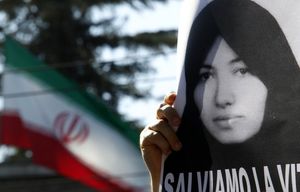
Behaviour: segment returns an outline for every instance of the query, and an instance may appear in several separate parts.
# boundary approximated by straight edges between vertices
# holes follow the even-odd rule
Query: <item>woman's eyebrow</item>
[[[200,69],[204,69],[202,68],[207,69],[212,69],[213,67],[212,66],[208,64],[203,64],[205,65],[202,65]]]
[[[233,64],[237,62],[241,61],[243,60],[239,57],[237,57],[233,59],[230,61],[230,64]]]

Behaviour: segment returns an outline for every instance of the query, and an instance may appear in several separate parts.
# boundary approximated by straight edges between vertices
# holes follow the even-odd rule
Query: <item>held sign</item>
[[[187,0],[183,12],[183,28],[179,28],[178,52],[182,69],[177,94],[175,106],[182,120],[177,130],[177,135],[183,146],[180,151],[171,153],[164,162],[162,171],[161,186],[163,192],[181,191],[226,192],[258,191],[256,192],[299,191],[300,187],[300,142],[299,138],[300,132],[300,33],[300,1],[285,0]]]

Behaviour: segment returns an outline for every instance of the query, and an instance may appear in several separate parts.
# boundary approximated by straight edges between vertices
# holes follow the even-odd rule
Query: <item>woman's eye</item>
[[[204,72],[206,73],[201,73],[200,76],[200,81],[203,82],[207,81],[212,75],[210,72]]]
[[[235,70],[234,69],[234,73],[242,75],[244,75],[248,73],[248,68],[244,67],[245,68],[239,68]]]

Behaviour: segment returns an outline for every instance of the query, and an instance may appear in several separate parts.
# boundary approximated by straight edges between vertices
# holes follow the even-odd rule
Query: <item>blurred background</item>
[[[0,0],[0,47],[1,71],[5,74],[5,57],[3,53],[3,44],[7,36],[12,37],[24,46],[38,58],[70,79],[74,81],[87,92],[101,101],[112,111],[120,115],[121,119],[130,125],[130,127],[138,132],[148,123],[155,118],[155,111],[165,94],[171,91],[176,91],[176,56],[177,28],[179,20],[179,14],[180,0],[92,0],[88,1],[80,0],[51,0],[47,1],[31,0]],[[87,191],[91,190],[83,187],[79,190],[81,185],[65,179],[42,167],[28,167],[27,162],[31,161],[32,154],[30,150],[26,150],[4,145],[0,145],[0,175],[3,187],[0,191],[35,191],[42,191],[35,185],[42,180],[39,176],[29,181],[19,176],[18,184],[15,183],[17,177],[9,178],[4,174],[10,172],[9,165],[13,165],[14,170],[24,173],[30,169],[32,175],[36,169],[36,173],[50,175],[53,180],[43,178],[44,186],[55,186],[53,191]],[[1,109],[5,101],[1,100]],[[145,186],[146,192],[149,186]]]

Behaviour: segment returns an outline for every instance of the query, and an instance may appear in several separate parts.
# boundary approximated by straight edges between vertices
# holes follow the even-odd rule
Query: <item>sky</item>
[[[138,100],[134,100],[130,98],[124,98],[121,103],[119,110],[128,120],[137,119],[144,125],[148,124],[155,120],[156,109],[162,101],[163,96],[171,91],[177,91],[176,76],[177,72],[176,61],[176,54],[174,53],[166,56],[161,56],[154,59],[151,63],[156,72],[143,77],[139,77],[137,81],[140,88],[150,87],[150,90],[153,97],[149,97],[145,99]],[[158,29],[165,30],[178,28],[179,20],[179,12],[181,1],[177,0],[169,0],[168,3],[153,3],[153,9],[145,10],[141,12],[131,12],[128,22],[125,30],[129,33],[134,33],[144,31],[155,31]],[[125,9],[124,12],[129,11]]]
[[[144,99],[134,100],[130,97],[124,97],[122,100],[118,110],[128,120],[136,120],[140,121],[142,125],[150,124],[155,117],[155,112],[161,101],[164,95],[171,91],[176,91],[177,87],[176,80],[177,69],[176,64],[176,53],[170,49],[165,51],[174,53],[153,58],[150,65],[157,71],[146,75],[145,74],[138,76],[136,80],[138,88],[143,91],[150,90],[151,96]],[[127,19],[120,31],[127,34],[135,34],[141,32],[148,32],[160,30],[164,30],[177,29],[179,22],[179,11],[182,0],[170,0],[166,3],[160,3],[153,1],[151,3],[151,8],[142,8],[139,10],[134,11],[130,6],[123,6],[116,9],[114,8],[106,7],[101,9],[101,14],[97,14],[97,10],[95,8],[95,13],[92,18],[95,22],[105,18],[109,18],[115,14],[120,18],[126,17]],[[107,49],[101,49],[101,60],[107,61],[114,60],[121,60],[130,57],[146,57],[150,54],[146,50],[140,49],[130,55],[126,49],[121,47],[113,50],[108,47]],[[120,19],[119,22],[124,24],[124,20]]]

